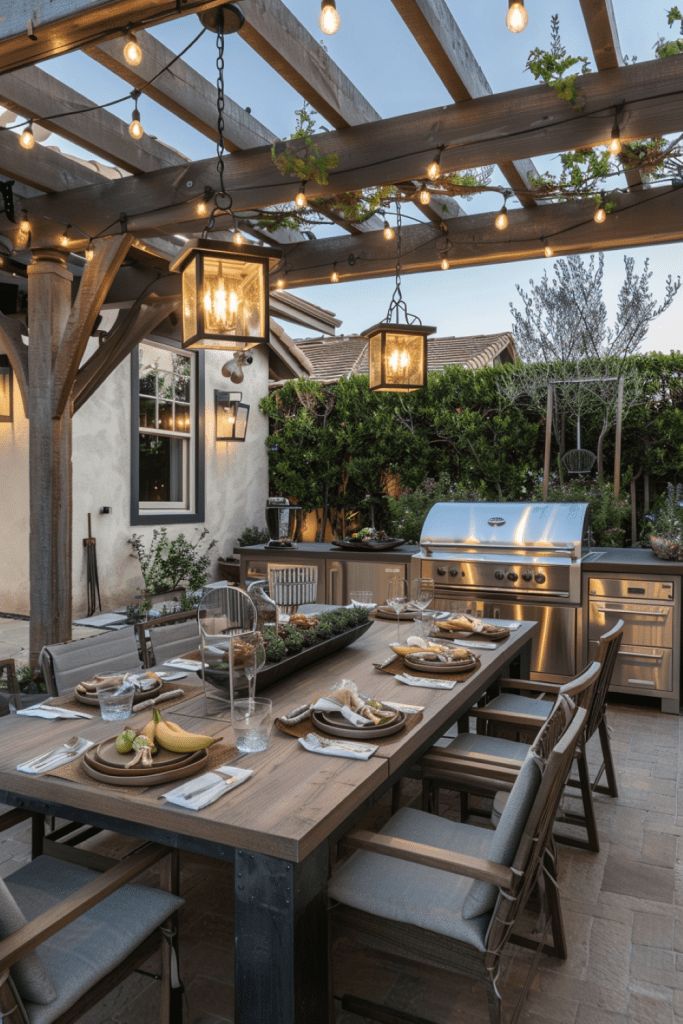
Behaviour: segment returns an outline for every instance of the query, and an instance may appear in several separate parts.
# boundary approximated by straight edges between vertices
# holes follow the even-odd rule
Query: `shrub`
[[[185,584],[190,591],[200,590],[207,583],[210,561],[210,553],[216,543],[214,539],[203,549],[203,545],[209,531],[205,528],[201,530],[196,540],[192,543],[182,532],[172,539],[168,535],[166,527],[153,529],[152,539],[148,549],[140,534],[133,534],[128,542],[133,549],[133,555],[139,562],[147,595],[153,595],[176,589]]]
[[[258,545],[267,543],[270,538],[268,532],[256,526],[249,526],[244,529],[237,539],[237,546],[240,547]]]

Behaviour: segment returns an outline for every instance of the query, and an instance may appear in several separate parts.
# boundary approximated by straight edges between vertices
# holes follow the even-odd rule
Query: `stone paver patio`
[[[526,1024],[675,1024],[683,1018],[683,812],[679,810],[677,793],[681,724],[678,718],[643,709],[616,706],[609,709],[620,790],[618,801],[600,795],[595,799],[602,847],[599,855],[560,846],[560,882],[569,949],[566,963],[542,957],[520,1020]],[[188,1024],[228,1024],[232,1002],[231,927],[232,876],[230,867],[186,855],[182,861],[182,893],[188,902],[181,921],[182,972],[186,987]],[[353,994],[419,1015],[438,1024],[487,1024],[486,1003],[482,988],[397,961],[378,961],[349,946],[340,951],[336,971]],[[83,1024],[131,1024],[133,1020],[157,1018],[159,990],[152,979],[136,974],[83,1020]],[[0,839],[0,875],[4,876],[28,859],[28,830],[20,825]],[[506,960],[502,991],[513,998],[527,973],[530,954],[516,949]],[[124,844],[107,834],[92,842],[115,851]],[[358,1024],[362,1018],[339,1011],[338,1024]],[[373,824],[389,812],[384,804],[373,811]]]

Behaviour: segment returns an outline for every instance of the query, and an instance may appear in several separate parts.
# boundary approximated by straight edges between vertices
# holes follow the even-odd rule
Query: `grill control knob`
[[[499,569],[495,571],[494,575],[496,580],[501,580],[505,579],[505,572]]]
[[[449,571],[449,576],[453,577],[457,577],[459,574],[458,569],[456,566],[455,568],[451,568]]]
[[[437,575],[442,577],[446,575],[446,569],[442,566],[441,566],[437,568]]]
[[[518,580],[518,575],[517,573],[513,571],[509,571],[507,574],[507,579],[514,582]]]
[[[529,570],[525,570],[522,574],[522,578],[525,582],[529,582],[533,580],[533,573]]]
[[[539,584],[541,584],[545,583],[546,579],[545,575],[541,573],[536,573],[534,577],[535,582]]]

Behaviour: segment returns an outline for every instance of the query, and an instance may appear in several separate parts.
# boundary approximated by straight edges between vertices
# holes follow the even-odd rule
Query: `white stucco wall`
[[[110,610],[130,602],[143,585],[138,565],[127,542],[133,531],[149,539],[154,525],[130,525],[130,437],[131,365],[127,358],[73,418],[73,602],[75,619],[86,612],[86,569],[83,539],[87,534],[87,513],[92,512],[93,533],[96,539],[102,609]],[[266,440],[268,420],[258,411],[258,402],[267,391],[268,375],[267,352],[255,348],[253,365],[245,368],[245,379],[239,386],[230,384],[219,370],[228,357],[226,353],[207,351],[205,357],[205,523],[216,542],[213,558],[230,553],[237,536],[246,525],[262,524],[268,485]],[[0,546],[0,612],[28,614],[28,426],[15,385],[14,425],[0,423],[0,525],[3,531]],[[214,390],[241,390],[244,402],[251,405],[246,442],[240,443],[215,442]],[[183,532],[192,538],[203,524],[168,525],[170,536]],[[102,506],[111,506],[111,514],[100,514]]]

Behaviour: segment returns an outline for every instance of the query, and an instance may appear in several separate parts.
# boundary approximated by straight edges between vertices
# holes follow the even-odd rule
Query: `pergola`
[[[86,148],[119,170],[108,172],[41,145],[27,153],[12,132],[0,131],[0,174],[14,181],[15,203],[28,212],[30,238],[4,215],[1,230],[14,252],[2,257],[0,273],[27,276],[29,336],[16,319],[1,315],[0,347],[9,357],[30,423],[30,511],[31,653],[34,658],[44,643],[69,639],[71,628],[71,416],[149,332],[173,337],[172,318],[179,304],[180,278],[167,271],[180,246],[176,236],[198,234],[205,223],[195,209],[206,189],[215,185],[215,156],[194,162],[156,138],[131,139],[126,122],[106,109],[82,110],[96,104],[35,64],[78,48],[216,143],[216,86],[145,30],[154,24],[218,7],[226,0],[13,0],[0,18],[0,104]],[[683,126],[683,55],[625,66],[620,50],[611,0],[579,0],[598,71],[580,78],[581,110],[571,107],[545,85],[494,94],[445,0],[391,0],[454,101],[449,105],[383,119],[282,0],[242,0],[242,38],[333,127],[315,138],[321,152],[339,155],[327,185],[307,182],[309,200],[373,186],[423,180],[427,163],[439,150],[444,173],[496,164],[522,205],[509,213],[510,227],[503,237],[488,214],[466,215],[450,196],[422,210],[426,219],[404,229],[403,273],[433,270],[439,263],[439,246],[447,231],[453,268],[540,257],[549,238],[557,255],[676,241],[683,237],[683,191],[677,184],[644,186],[637,171],[627,172],[628,185],[605,224],[595,231],[592,200],[537,203],[527,189],[535,157],[606,143],[618,107],[622,134],[629,139],[675,132]],[[335,264],[344,281],[386,276],[395,268],[377,216],[357,225],[338,217],[339,233],[321,239],[285,229],[268,232],[249,220],[250,211],[291,201],[296,180],[281,176],[270,157],[274,133],[225,95],[226,184],[244,231],[261,240],[275,239],[285,255],[278,273],[286,288],[326,283]],[[92,357],[82,360],[97,317],[104,304],[120,308],[116,322]],[[132,68],[123,59],[122,38],[132,27],[142,50],[142,63]],[[282,314],[300,322],[306,305],[280,291],[273,296]],[[93,237],[94,258],[88,263],[77,255]],[[66,225],[78,225],[66,245],[62,236]],[[53,123],[55,111],[80,111]]]

